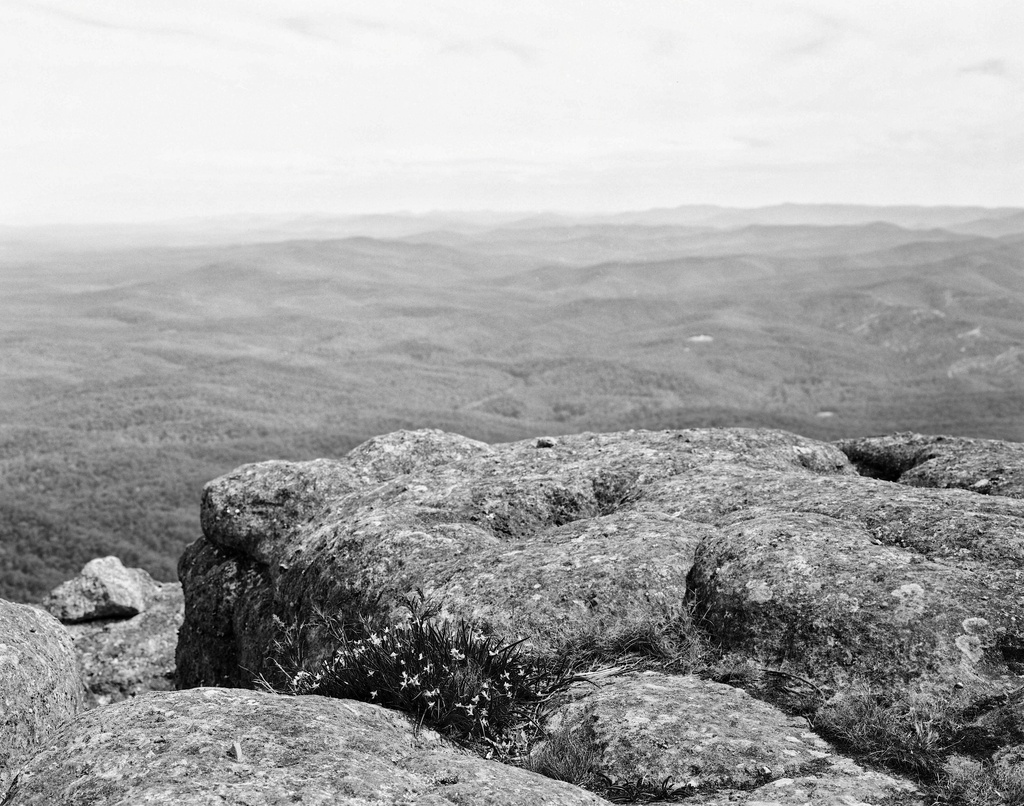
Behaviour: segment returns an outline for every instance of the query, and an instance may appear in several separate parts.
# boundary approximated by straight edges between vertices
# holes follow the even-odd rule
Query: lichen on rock
[[[85,713],[65,725],[22,770],[4,806],[49,806],[60,803],[105,806],[129,803],[175,806],[221,803],[238,804],[306,804],[310,806],[396,806],[413,803],[428,806],[598,806],[607,802],[576,787],[460,751],[429,729],[418,727],[404,715],[360,702],[311,696],[291,697],[234,689],[197,688],[188,691],[154,692]]]
[[[21,761],[82,708],[83,685],[71,637],[63,625],[42,609],[0,600],[0,798],[4,794]]]
[[[437,431],[401,432],[376,438],[342,458],[312,462],[250,464],[208,484],[203,496],[203,536],[187,549],[178,566],[187,608],[177,648],[178,685],[250,687],[256,678],[314,670],[337,649],[339,633],[395,619],[397,605],[412,592],[436,605],[436,616],[521,645],[526,652],[577,657],[618,669],[607,686],[571,701],[547,727],[547,747],[578,750],[605,794],[637,795],[638,782],[659,782],[643,796],[684,794],[695,803],[921,803],[919,793],[905,780],[857,765],[778,705],[809,716],[820,708],[838,718],[874,704],[882,717],[934,693],[970,723],[962,728],[1005,754],[1024,741],[1014,687],[1024,670],[1024,604],[1016,594],[1024,567],[1024,502],[1014,495],[1009,448],[912,436],[831,445],[777,431],[743,429],[578,434],[492,446]],[[658,653],[656,633],[680,628],[718,659],[702,668],[703,680]],[[991,489],[982,490],[966,467],[976,447]],[[937,759],[958,735],[935,738]],[[724,682],[746,686],[760,701]],[[861,702],[842,692],[867,691]]]

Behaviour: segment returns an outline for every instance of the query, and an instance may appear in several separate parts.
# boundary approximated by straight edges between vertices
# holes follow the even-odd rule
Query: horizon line
[[[280,222],[302,220],[336,221],[381,218],[427,219],[435,217],[484,216],[513,221],[545,216],[596,219],[702,209],[742,212],[752,212],[788,208],[803,208],[865,210],[979,211],[1011,214],[1024,211],[1024,205],[946,204],[911,203],[803,202],[786,201],[759,205],[735,205],[695,202],[669,206],[593,211],[565,208],[548,208],[503,210],[491,208],[451,208],[371,210],[356,212],[335,212],[320,210],[276,212],[260,212],[246,211],[177,216],[132,220],[117,220],[111,219],[84,221],[59,220],[24,224],[11,224],[0,221],[0,230],[70,229],[116,227],[156,227],[251,221]]]

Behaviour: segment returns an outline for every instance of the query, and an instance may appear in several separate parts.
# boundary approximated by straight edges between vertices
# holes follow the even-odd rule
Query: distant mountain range
[[[436,427],[491,441],[591,430],[769,425],[828,440],[902,430],[1024,441],[1024,210],[1012,209],[784,205],[754,210],[690,207],[606,216],[448,214],[199,221],[140,227],[7,229],[0,243],[0,598],[34,598],[96,556],[113,554],[164,579],[173,578],[175,557],[198,534],[197,503],[202,483],[246,461],[338,455],[372,435],[407,427]]]
[[[942,229],[958,233],[996,237],[1024,235],[1024,208],[989,208],[973,206],[892,206],[782,204],[756,208],[733,208],[710,205],[691,205],[612,214],[587,214],[507,212],[452,212],[274,216],[244,215],[174,220],[143,224],[58,225],[23,227],[0,227],[0,245],[8,250],[45,244],[55,248],[123,248],[143,246],[193,246],[267,242],[305,238],[320,239],[360,236],[390,239],[441,231],[474,235],[493,230],[532,229],[620,225],[651,227],[684,227],[706,229],[727,229],[754,226],[856,226],[874,223],[886,223],[912,230]]]

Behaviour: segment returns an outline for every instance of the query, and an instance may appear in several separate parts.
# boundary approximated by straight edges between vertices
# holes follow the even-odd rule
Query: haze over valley
[[[338,456],[370,436],[400,428],[438,427],[492,442],[584,431],[705,426],[768,426],[826,439],[902,430],[1024,440],[1024,210],[1009,208],[885,208],[784,205],[770,208],[685,207],[605,216],[456,214],[214,220],[132,228],[9,228],[0,235],[0,535],[0,598],[34,600],[93,557],[112,554],[170,580],[181,549],[199,534],[198,501],[202,484],[246,461]]]

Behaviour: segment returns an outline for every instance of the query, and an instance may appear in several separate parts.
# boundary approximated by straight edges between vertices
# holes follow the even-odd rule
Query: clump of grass
[[[941,779],[942,797],[936,802],[953,806],[1018,806],[1024,802],[1024,766],[1020,758],[1004,758],[999,762],[982,762],[961,756],[952,756],[946,761]]]
[[[680,802],[692,797],[695,793],[694,789],[684,784],[673,784],[670,776],[660,781],[640,775],[637,779],[614,781],[605,779],[605,784],[598,792],[606,799],[613,803],[623,803],[621,804]]]
[[[355,633],[363,637],[347,638],[344,629],[336,632],[340,644],[332,656],[312,670],[301,670],[291,675],[284,690],[295,695],[313,694],[359,700],[408,713],[423,724],[460,743],[476,746],[487,757],[511,758],[522,754],[540,728],[540,714],[555,696],[567,690],[577,679],[566,660],[535,657],[522,649],[522,643],[480,633],[464,620],[446,621],[435,618],[436,612],[414,597],[407,600],[407,617],[382,627],[365,624]]]
[[[709,678],[740,687],[790,712],[805,715],[814,729],[845,753],[863,763],[885,768],[916,781],[933,806],[1021,806],[1024,802],[1024,755],[1006,748],[1019,744],[1024,731],[1016,711],[1024,700],[1024,689],[985,695],[956,688],[945,690],[878,690],[856,681],[837,694],[828,685],[786,670],[767,668],[751,658],[728,654],[706,670]],[[917,795],[892,795],[893,803],[919,802]]]
[[[613,803],[677,802],[695,794],[695,788],[688,784],[675,784],[670,776],[660,781],[639,775],[636,779],[613,779],[600,771],[601,754],[592,736],[585,736],[585,728],[583,735],[572,732],[555,734],[534,749],[523,765],[528,769],[544,776],[569,783],[596,793]]]
[[[991,766],[988,761],[978,767],[980,761],[989,759],[1011,736],[1002,727],[996,730],[978,718],[995,715],[998,728],[1001,708],[1016,701],[1020,691],[978,698],[959,692],[921,691],[883,692],[854,688],[835,698],[818,710],[813,719],[814,726],[828,738],[866,760],[913,776],[922,782],[945,790],[954,784],[965,792],[968,787],[967,778]],[[957,758],[975,761],[952,765],[956,773],[951,776],[946,760]]]
[[[688,610],[682,609],[672,617],[659,620],[626,617],[617,623],[609,625],[598,624],[567,631],[551,640],[553,654],[563,657],[575,668],[586,669],[625,664],[677,674],[699,673],[706,669],[715,653],[706,635],[693,624]]]
[[[868,690],[853,690],[836,698],[817,711],[813,720],[816,728],[842,747],[852,750],[867,761],[911,774],[921,779],[932,780],[936,778],[943,761],[956,745],[961,726],[951,702],[932,696],[875,692]]]
[[[524,765],[529,770],[553,779],[563,781],[593,791],[597,789],[601,782],[598,770],[601,759],[600,754],[592,741],[586,741],[572,732],[555,734],[538,746],[530,755]]]

